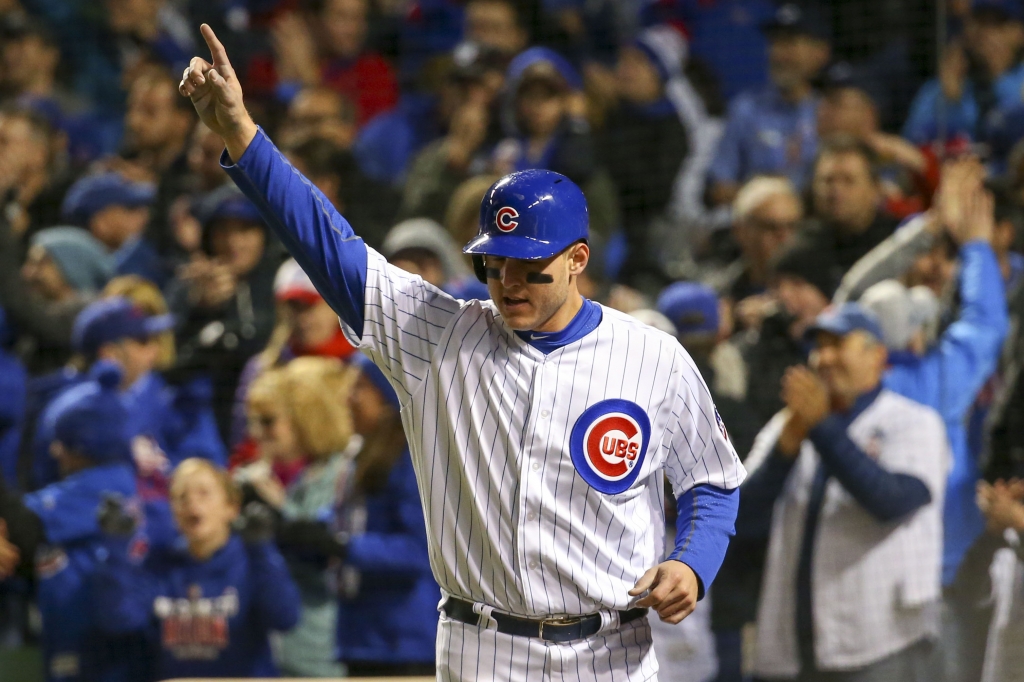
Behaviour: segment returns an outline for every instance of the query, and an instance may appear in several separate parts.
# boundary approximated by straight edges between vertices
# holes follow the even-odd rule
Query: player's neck
[[[565,329],[579,312],[583,305],[583,298],[575,288],[572,288],[566,300],[560,308],[546,321],[542,324],[532,329],[533,332],[548,333],[552,333],[559,332]]]

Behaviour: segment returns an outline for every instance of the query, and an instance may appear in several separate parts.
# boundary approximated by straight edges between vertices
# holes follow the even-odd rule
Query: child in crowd
[[[97,571],[94,584],[97,624],[106,634],[144,633],[154,649],[155,679],[182,677],[265,677],[278,675],[271,654],[268,635],[271,630],[288,630],[299,621],[299,595],[282,558],[272,542],[272,519],[265,508],[248,506],[240,534],[232,533],[232,525],[239,516],[241,495],[225,470],[205,459],[190,458],[178,465],[171,479],[170,496],[174,520],[183,538],[172,547],[155,549],[141,562],[133,561],[124,547],[132,525],[123,521],[124,511],[112,504],[101,520],[111,539],[108,559]]]
[[[116,366],[103,363],[94,372],[95,379],[80,385],[73,399],[63,403],[56,415],[51,451],[58,464],[61,480],[21,498],[8,489],[0,477],[0,517],[9,532],[0,535],[0,557],[7,556],[8,562],[0,561],[0,580],[8,577],[17,565],[30,565],[34,558],[39,609],[42,617],[42,641],[47,680],[66,682],[101,679],[132,679],[131,670],[124,670],[124,662],[112,664],[119,652],[136,651],[127,638],[110,640],[99,633],[92,617],[95,601],[89,582],[103,556],[103,538],[96,516],[105,496],[115,495],[125,502],[124,508],[137,509],[135,474],[130,462],[129,444],[124,427],[128,415],[117,394],[122,375]]]

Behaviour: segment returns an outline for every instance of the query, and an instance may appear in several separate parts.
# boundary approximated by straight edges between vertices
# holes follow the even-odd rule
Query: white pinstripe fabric
[[[600,326],[588,335],[546,356],[516,336],[503,322],[490,302],[457,302],[421,280],[391,266],[375,252],[368,250],[364,336],[357,341],[388,377],[398,393],[424,508],[433,572],[443,592],[522,616],[577,615],[632,606],[628,592],[642,573],[662,559],[664,544],[662,469],[678,495],[700,483],[735,489],[746,473],[716,421],[711,397],[692,361],[675,339],[608,308]],[[585,408],[612,397],[633,402],[648,416],[652,428],[646,455],[633,486],[618,494],[604,494],[591,487],[576,471],[569,452],[570,432]]]

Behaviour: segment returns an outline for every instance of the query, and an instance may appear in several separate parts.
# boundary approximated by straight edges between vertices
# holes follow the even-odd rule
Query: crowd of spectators
[[[900,0],[630,0],[0,0],[0,652],[38,645],[48,680],[147,680],[174,677],[432,674],[439,590],[431,575],[419,493],[401,427],[399,402],[384,376],[345,338],[334,312],[221,168],[223,146],[178,92],[180,73],[200,48],[198,26],[209,22],[230,52],[252,114],[288,159],[386,259],[459,299],[488,297],[460,249],[476,232],[483,193],[503,174],[530,168],[550,168],[577,182],[588,198],[592,258],[579,291],[676,336],[699,367],[747,470],[734,542],[707,600],[683,626],[655,628],[663,680],[1024,680],[1024,333],[1024,1],[1013,0]]]

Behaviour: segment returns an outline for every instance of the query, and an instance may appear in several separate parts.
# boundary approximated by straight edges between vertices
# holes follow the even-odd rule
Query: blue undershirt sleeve
[[[809,436],[829,474],[835,477],[846,490],[871,514],[880,521],[885,522],[901,518],[932,501],[931,494],[925,483],[919,478],[907,474],[889,472],[861,450],[848,436],[844,424],[835,415],[827,418],[810,431]]]
[[[220,163],[240,190],[256,205],[267,224],[310,278],[324,299],[351,330],[361,337],[363,332],[367,252],[363,241],[320,191],[284,158],[263,130],[259,129],[255,137],[241,157],[233,165],[225,150]]]
[[[677,498],[677,531],[675,548],[667,559],[681,561],[691,568],[696,575],[699,583],[698,600],[702,599],[721,567],[730,539],[735,534],[735,523],[740,497],[738,488],[727,490],[704,484],[692,488]]]

